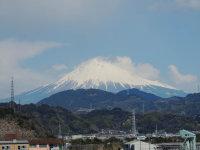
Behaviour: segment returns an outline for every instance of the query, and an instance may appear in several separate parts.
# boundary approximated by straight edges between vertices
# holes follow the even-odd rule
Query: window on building
[[[39,144],[39,147],[42,148],[47,148],[47,144]]]
[[[11,147],[9,146],[2,146],[2,150],[11,150]]]
[[[50,148],[58,147],[57,146],[57,144],[50,144]]]
[[[131,147],[131,150],[135,150],[135,146],[133,144]]]
[[[30,148],[36,148],[38,146],[35,144],[30,144]]]
[[[22,146],[18,146],[18,150],[27,150],[27,147],[24,145],[20,145]]]

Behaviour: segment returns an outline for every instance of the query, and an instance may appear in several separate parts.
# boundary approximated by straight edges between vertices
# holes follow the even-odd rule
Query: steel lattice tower
[[[132,115],[132,128],[133,136],[135,137],[137,135],[136,131],[136,127],[135,114],[135,110],[133,110]]]
[[[14,109],[13,106],[14,108],[14,78],[12,76],[11,81],[11,96],[10,107]]]
[[[145,109],[144,107],[145,107],[143,102],[143,115],[144,117]]]
[[[59,122],[59,129],[58,138],[62,138],[62,133],[61,128],[61,124]]]

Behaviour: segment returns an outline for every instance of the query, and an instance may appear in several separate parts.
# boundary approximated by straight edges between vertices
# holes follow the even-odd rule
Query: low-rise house
[[[124,144],[124,150],[155,150],[156,149],[156,145],[150,143],[142,142],[144,141],[135,140],[133,141],[131,141]]]
[[[15,139],[11,141],[0,141],[0,150],[29,150],[29,142],[26,140],[22,141],[24,140],[17,140]]]
[[[81,139],[83,138],[83,135],[72,135],[72,140]]]
[[[64,140],[62,139],[42,139],[37,140],[29,140],[29,145],[30,143],[29,150],[63,150],[64,144]]]

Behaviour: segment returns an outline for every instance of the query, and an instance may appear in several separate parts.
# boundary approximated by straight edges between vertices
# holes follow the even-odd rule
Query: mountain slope
[[[52,107],[48,105],[42,105],[38,106],[33,104],[28,104],[30,105],[24,105],[22,108],[22,113],[28,114],[32,114],[37,120],[38,122],[44,126],[49,130],[53,132],[54,135],[58,135],[59,126],[59,122],[60,124],[62,129],[62,133],[66,135],[69,134],[83,134],[96,132],[97,130],[96,126],[88,122],[77,115],[66,109],[59,107]]]
[[[37,121],[33,116],[20,113],[21,112],[14,112],[12,109],[8,108],[2,108],[2,104],[1,106],[0,111],[0,138],[1,140],[5,140],[4,137],[4,135],[10,133],[14,133],[18,134],[20,139],[29,139],[46,137],[47,135],[48,130]]]
[[[58,81],[53,84],[53,88],[48,92],[56,91],[60,91],[68,89],[82,89],[80,88],[87,89],[93,88],[96,89],[101,89],[107,91],[113,92],[115,93],[125,89],[137,88],[145,91],[162,97],[181,96],[185,94],[184,92],[178,90],[171,86],[162,83],[157,81],[153,81],[143,78],[129,70],[116,64],[114,64],[100,57],[97,57],[81,64],[73,71],[66,75]]]
[[[71,72],[67,74],[59,80],[53,83],[39,87],[39,88],[26,92],[16,96],[16,99],[21,99],[21,102],[26,104],[29,103],[36,103],[40,100],[50,96],[51,95],[63,91],[71,89],[99,89],[111,92],[116,93],[122,90],[136,88],[146,92],[154,94],[158,96],[166,98],[174,96],[185,96],[184,92],[176,89],[173,87],[165,84],[158,81],[152,81],[147,79],[140,76],[135,72],[129,68],[118,63],[114,63],[102,57],[98,57],[85,62],[84,62],[77,67]]]
[[[127,99],[127,97],[128,96],[124,95],[119,96],[110,92],[102,91],[104,90],[92,89],[80,89],[76,90],[69,90],[57,93],[53,95],[38,102],[38,104],[48,104],[54,106],[60,106],[70,110],[75,111],[79,110],[81,108],[85,108],[90,109],[91,105],[94,108],[101,109],[106,108],[110,108],[114,107],[114,103],[117,102]],[[135,99],[141,99],[136,97],[135,97]]]
[[[57,137],[59,124],[60,122],[63,135],[79,134],[86,133],[92,133],[96,132],[101,129],[112,129],[130,131],[131,127],[131,123],[132,113],[119,108],[115,108],[111,110],[104,109],[91,111],[90,113],[78,115],[71,112],[63,108],[59,107],[52,107],[48,105],[43,105],[39,106],[32,104],[27,105],[21,105],[21,113],[15,113],[10,109],[0,108],[0,128],[2,135],[0,135],[0,138],[2,138],[3,133],[12,132],[19,132],[26,138],[32,138],[33,135],[38,135],[44,133],[46,128],[49,130]],[[159,130],[164,129],[168,132],[176,132],[183,128],[189,130],[195,131],[200,130],[200,115],[190,116],[186,116],[177,114],[173,114],[164,112],[148,112],[150,113],[140,114],[136,113],[136,126],[140,134],[141,133],[150,133],[154,131],[157,124]],[[1,107],[9,107],[9,104],[0,104]],[[16,104],[16,111],[18,107]]]
[[[155,131],[156,125],[158,126],[158,130],[164,130],[168,132],[170,132],[177,133],[180,129],[193,130],[191,131],[199,130],[200,128],[200,116],[189,117],[175,114],[167,113],[155,112],[151,112],[143,115],[141,114],[136,114],[136,127],[140,134],[141,133],[152,133]],[[101,129],[114,129],[121,130],[130,131],[132,124],[131,120],[132,116],[133,115],[129,112],[125,111],[118,108],[115,108],[111,110],[96,110],[91,112],[87,114],[82,114],[81,117],[91,122]]]
[[[5,115],[10,117],[12,120],[14,119],[18,121],[22,127],[26,127],[29,129],[35,129],[35,125],[37,127],[36,134],[41,136],[41,134],[45,132],[47,134],[44,135],[49,136],[53,136],[51,135],[58,136],[59,124],[61,125],[62,132],[64,135],[75,134],[83,134],[96,132],[98,131],[97,127],[93,124],[81,118],[79,115],[75,114],[68,110],[60,107],[54,107],[47,105],[41,105],[39,106],[34,104],[30,104],[22,105],[19,108],[19,105],[15,104],[15,110],[21,112],[19,113],[23,115],[21,116],[27,116],[29,117],[24,117],[21,119],[19,118],[10,116],[7,112],[4,111],[4,115],[3,116],[1,112],[1,108],[0,109],[0,116],[1,114],[3,118]],[[0,107],[4,107],[10,107],[9,103],[0,103]],[[40,127],[37,126],[39,123]],[[28,119],[31,118],[32,120]]]
[[[109,109],[117,107],[123,109],[123,110],[132,111],[132,109],[134,109],[139,113],[143,113],[143,108],[145,112],[156,111],[176,113],[177,114],[181,114],[191,116],[198,115],[200,114],[199,109],[200,111],[200,94],[189,94],[188,96],[184,97],[173,97],[165,99],[161,98],[154,100],[144,99],[144,97],[141,97],[136,94],[129,94],[131,95],[117,93],[117,94],[96,89],[79,89],[77,90],[71,90],[60,92],[56,94],[44,99],[37,103],[40,104],[48,104],[54,106],[60,106],[73,111],[76,112],[80,110],[80,109],[84,109],[90,111],[91,107],[97,109],[105,109],[105,108]]]
[[[129,89],[118,92],[117,95],[125,95],[129,96],[134,95],[142,98],[146,100],[155,100],[162,99],[162,98],[153,94],[144,92],[134,88],[133,89]]]

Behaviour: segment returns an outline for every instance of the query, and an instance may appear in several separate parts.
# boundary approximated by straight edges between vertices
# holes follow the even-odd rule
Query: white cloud
[[[157,0],[149,6],[149,9],[152,11],[156,11],[158,10],[165,11],[182,10],[200,10],[200,0],[168,0],[170,1],[162,0]]]
[[[153,65],[147,64],[140,64],[136,66],[136,70],[139,75],[144,77],[145,78],[153,80],[157,80],[159,76],[160,72],[160,71],[152,66]]]
[[[41,74],[35,71],[28,68],[25,68],[27,69],[21,67],[21,62],[27,59],[35,56],[43,52],[55,47],[64,46],[65,44],[53,42],[38,42],[18,41],[13,39],[9,39],[9,40],[0,41],[0,84],[1,82],[0,89],[0,96],[1,98],[7,96],[10,92],[10,82],[11,76],[14,76],[16,88],[16,93],[17,93],[30,89],[34,88],[42,84],[44,84],[48,83],[51,79],[47,76]]]
[[[53,65],[52,68],[57,71],[67,70],[65,69],[69,68],[65,65],[63,64],[55,64],[57,65]]]
[[[188,84],[196,82],[198,80],[197,77],[198,76],[187,74],[188,75],[184,75],[180,73],[179,72],[179,71],[176,66],[172,65],[171,65],[168,67],[170,71],[169,74],[170,79],[174,82],[174,83],[179,85],[180,84]]]
[[[8,40],[0,41],[0,57],[1,63],[3,63],[5,65],[18,65],[18,63],[15,63],[21,61],[28,58],[33,57],[40,53],[45,51],[50,48],[61,46],[65,45],[64,44],[53,42],[35,42],[21,41],[17,41],[14,39],[10,39]]]
[[[148,63],[140,63],[138,64],[132,61],[131,58],[127,57],[112,57],[114,58],[106,57],[98,57],[98,59],[106,61],[114,65],[126,70],[134,75],[137,75],[146,79],[160,81],[161,78],[162,80],[161,82],[167,83],[167,84],[172,86],[178,89],[183,90],[187,92],[193,92],[197,89],[196,88],[198,80],[197,76],[188,74],[185,75],[180,73],[175,65],[171,65],[168,67],[170,71],[168,72],[169,77],[160,77],[160,70],[156,68],[152,65]]]
[[[200,0],[174,0],[174,2],[178,7],[186,9],[200,9]]]
[[[152,64],[147,63],[141,64],[137,64],[133,62],[132,62],[131,58],[127,57],[121,57],[120,56],[112,58],[102,57],[102,59],[109,61],[113,64],[115,64],[115,65],[127,70],[128,72],[132,72],[132,74],[135,74],[141,77],[151,80],[158,80],[160,72],[160,71],[151,65]]]
[[[15,1],[11,0],[5,0],[7,1],[0,0],[0,17],[1,25],[15,25],[15,27],[20,27],[25,29],[31,27],[40,26],[47,27],[65,23],[69,24],[71,22],[81,22],[83,25],[83,22],[89,22],[89,23],[98,21],[109,16],[111,12],[117,8],[121,0],[102,0],[98,1],[90,0],[37,0],[19,0]]]

